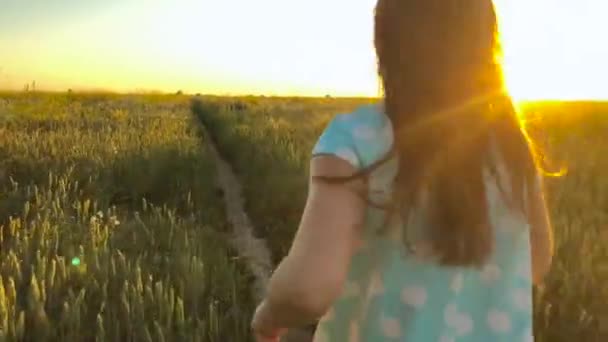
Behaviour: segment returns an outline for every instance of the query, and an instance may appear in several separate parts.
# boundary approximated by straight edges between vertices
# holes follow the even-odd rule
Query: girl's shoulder
[[[391,149],[393,142],[393,128],[389,118],[384,113],[380,105],[372,104],[359,107],[352,112],[336,115],[327,125],[317,142],[313,150],[313,155],[328,154],[335,155],[346,160],[357,168],[365,168],[382,158]]]

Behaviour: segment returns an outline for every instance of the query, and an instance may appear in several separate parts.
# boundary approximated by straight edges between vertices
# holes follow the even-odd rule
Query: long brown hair
[[[529,194],[523,189],[531,189],[536,170],[536,164],[527,138],[510,97],[506,94],[500,64],[495,57],[499,55],[498,24],[492,0],[379,0],[375,12],[375,44],[378,61],[378,68],[384,91],[384,109],[393,124],[394,136],[393,154],[398,157],[399,167],[391,212],[396,212],[406,219],[411,209],[420,204],[421,194],[426,194],[429,243],[440,264],[451,266],[481,266],[492,253],[494,239],[489,219],[483,169],[496,166],[489,158],[493,140],[509,178],[510,189],[500,189],[512,209],[525,211],[525,197]],[[368,175],[370,170],[364,170],[358,175]]]
[[[501,67],[496,57],[499,53],[497,16],[491,0],[379,0],[375,14],[375,42],[379,71],[385,95],[385,111],[391,119],[395,132],[394,150],[399,158],[399,169],[396,181],[396,208],[406,214],[419,201],[422,191],[428,195],[429,210],[428,215],[430,244],[442,265],[482,265],[493,250],[493,235],[489,220],[483,171],[487,165],[494,165],[488,158],[493,138],[510,179],[510,191],[502,191],[512,208],[525,211],[525,189],[531,189],[535,171],[534,158],[511,99],[505,93]]]

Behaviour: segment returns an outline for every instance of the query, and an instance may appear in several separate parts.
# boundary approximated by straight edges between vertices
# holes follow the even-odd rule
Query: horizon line
[[[336,95],[328,94],[324,95],[296,94],[277,94],[233,93],[227,93],[219,92],[215,93],[203,92],[194,92],[176,91],[172,92],[159,90],[143,89],[135,89],[131,91],[123,91],[103,89],[78,89],[58,90],[44,89],[22,90],[7,88],[0,88],[0,95],[13,94],[68,94],[70,93],[78,95],[116,95],[120,96],[137,95],[187,96],[219,97],[232,98],[260,97],[265,98],[307,98],[320,99],[324,98],[343,99],[382,99],[382,96],[357,95]],[[569,103],[584,102],[588,103],[597,102],[603,103],[608,102],[608,98],[557,98],[548,97],[544,98],[529,98],[519,99],[513,98],[513,102],[521,104],[526,103],[553,102]]]

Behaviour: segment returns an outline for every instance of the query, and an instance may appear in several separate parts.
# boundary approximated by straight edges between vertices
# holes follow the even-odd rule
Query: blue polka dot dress
[[[425,256],[423,243],[414,251],[404,248],[401,234],[408,234],[408,240],[415,240],[424,230],[424,211],[414,209],[406,225],[407,229],[389,229],[387,234],[377,234],[379,227],[386,223],[384,210],[371,206],[367,209],[366,226],[360,248],[353,258],[347,282],[341,295],[319,323],[314,342],[400,341],[407,342],[533,342],[532,321],[532,287],[529,227],[524,215],[510,211],[503,202],[497,184],[507,179],[497,160],[496,168],[502,176],[495,176],[489,172],[485,173],[489,216],[493,226],[495,243],[493,253],[483,268],[443,267],[433,262],[431,257]],[[390,120],[377,105],[362,106],[352,113],[338,115],[330,122],[314,147],[313,155],[335,155],[361,170],[386,156],[393,143],[393,130]],[[369,197],[376,204],[391,197],[392,183],[397,173],[398,161],[393,158],[371,173],[368,184]],[[397,220],[390,219],[388,225],[404,225]]]

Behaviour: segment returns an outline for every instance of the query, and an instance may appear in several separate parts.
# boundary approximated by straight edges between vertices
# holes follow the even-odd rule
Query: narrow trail
[[[206,128],[202,125],[205,134],[208,138],[207,143],[215,162],[217,174],[217,181],[223,192],[223,197],[227,218],[232,227],[232,234],[231,243],[238,253],[240,258],[244,259],[247,266],[255,278],[252,291],[257,304],[264,298],[268,281],[273,268],[270,252],[264,239],[256,238],[253,234],[254,230],[250,220],[244,209],[244,202],[241,190],[241,186],[231,167],[220,154],[214,142]],[[306,329],[293,329],[281,341],[286,342],[312,342],[312,334]]]
[[[238,252],[240,258],[246,259],[246,264],[250,271],[254,276],[255,280],[253,288],[253,295],[256,302],[260,302],[264,297],[267,283],[273,268],[270,253],[265,240],[257,238],[252,234],[254,230],[250,220],[244,209],[244,203],[241,191],[241,186],[234,173],[231,167],[220,155],[212,139],[208,139],[208,143],[209,149],[215,161],[218,184],[222,189],[227,219],[232,227],[232,232],[231,243]],[[208,131],[204,133],[209,137]]]

